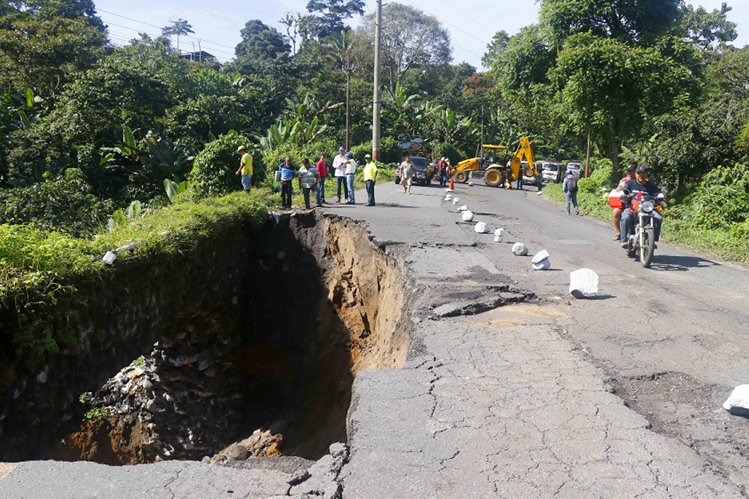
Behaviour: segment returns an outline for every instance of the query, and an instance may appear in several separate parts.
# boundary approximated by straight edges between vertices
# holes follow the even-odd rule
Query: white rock
[[[462,213],[462,220],[468,222],[472,221],[474,217],[474,214],[470,211],[467,210]]]
[[[503,228],[499,228],[495,230],[495,235],[503,237],[505,232]]]
[[[524,256],[528,254],[528,250],[526,246],[522,243],[521,242],[517,242],[513,245],[512,249],[512,253],[516,255],[517,256]]]
[[[110,251],[108,251],[104,256],[102,259],[103,262],[107,264],[113,264],[117,257],[117,256],[114,252]]]
[[[447,194],[445,197],[445,201],[450,201],[452,199],[452,195],[451,194]]]
[[[459,212],[464,212],[468,210],[468,209],[467,205],[463,205],[456,210]]]
[[[544,250],[542,250],[535,255],[532,260],[532,263],[536,264],[541,262],[544,260],[548,259],[550,255],[549,255],[548,251]]]
[[[544,192],[540,191],[536,193],[538,194],[536,195],[541,196],[543,193]]]
[[[569,290],[571,294],[577,298],[586,298],[598,296],[599,278],[595,272],[589,269],[580,269],[570,273],[570,286]]]
[[[549,260],[548,258],[536,263],[532,263],[532,268],[535,270],[545,270],[549,269],[551,265]]]
[[[452,202],[457,205],[459,202],[459,198],[453,198]]]
[[[446,189],[446,193],[454,192],[454,189],[448,188]]]
[[[474,186],[474,183],[472,182],[468,182],[469,187],[470,186]]]
[[[732,414],[747,417],[749,417],[749,385],[738,385],[732,392],[730,396],[723,405],[724,408]]]
[[[477,222],[475,226],[475,232],[480,233],[489,233],[490,229],[486,223],[482,222]]]
[[[503,242],[504,238],[504,237],[499,235],[495,235],[494,240],[495,243],[499,243]]]

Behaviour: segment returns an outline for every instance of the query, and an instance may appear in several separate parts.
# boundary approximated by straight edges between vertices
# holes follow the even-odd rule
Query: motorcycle
[[[645,192],[637,192],[630,194],[625,192],[626,197],[630,200],[630,205],[629,209],[634,212],[635,217],[633,233],[628,235],[627,240],[629,244],[628,253],[629,258],[639,256],[641,264],[645,269],[649,267],[653,259],[655,246],[655,218],[663,219],[660,213],[666,206],[665,199],[665,188],[658,195],[654,197]]]

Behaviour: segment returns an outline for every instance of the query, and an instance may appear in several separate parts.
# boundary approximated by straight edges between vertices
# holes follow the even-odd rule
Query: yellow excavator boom
[[[522,137],[520,141],[520,146],[513,157],[510,166],[513,180],[517,180],[523,173],[521,170],[521,163],[524,159],[528,162],[528,167],[535,177],[539,177],[539,173],[535,170],[535,160],[532,148],[530,145],[528,137]]]

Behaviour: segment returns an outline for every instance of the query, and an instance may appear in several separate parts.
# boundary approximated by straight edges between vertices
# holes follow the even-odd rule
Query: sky
[[[156,2],[145,0],[95,0],[99,14],[108,27],[114,44],[122,45],[142,31],[155,36],[160,35],[160,28],[178,19],[188,20],[196,34],[180,38],[180,50],[187,51],[202,49],[213,54],[222,62],[232,58],[236,44],[241,40],[240,31],[246,21],[256,18],[284,33],[286,28],[278,22],[287,13],[306,12],[306,0],[225,0],[221,2],[205,0],[163,0]],[[397,0],[436,16],[450,32],[453,49],[453,63],[466,62],[481,70],[481,58],[496,31],[504,30],[513,36],[522,27],[537,22],[539,3],[524,0]],[[733,43],[739,48],[749,43],[749,0],[729,0],[728,4],[734,9],[727,15],[730,21],[737,23],[738,38]],[[704,0],[693,4],[702,6],[709,10],[720,8],[721,0]],[[376,0],[366,0],[366,13],[375,11]],[[359,19],[348,20],[351,26],[359,25]]]

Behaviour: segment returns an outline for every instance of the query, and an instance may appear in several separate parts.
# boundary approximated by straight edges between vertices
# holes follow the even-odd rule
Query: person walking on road
[[[368,201],[367,206],[375,206],[375,193],[374,193],[377,174],[377,168],[375,163],[371,159],[371,155],[367,154],[365,157],[365,165],[363,175],[362,175],[365,182],[366,190],[368,197]]]
[[[345,149],[342,145],[339,149],[339,154],[334,159],[332,165],[337,182],[337,203],[341,203],[341,193],[342,187],[346,200],[348,200],[348,190],[346,182],[346,168],[348,161],[348,159],[345,154]]]
[[[440,181],[440,186],[447,186],[447,158],[442,157],[438,163],[438,169]]]
[[[292,181],[296,170],[292,163],[291,157],[287,156],[284,163],[280,164],[280,176],[282,204],[282,209],[291,209],[292,205]]]
[[[346,177],[346,181],[348,192],[348,202],[345,204],[355,204],[354,182],[357,165],[356,161],[353,158],[353,154],[349,151],[346,156],[348,160],[345,171]]]
[[[318,183],[318,173],[316,168],[312,168],[308,159],[304,159],[303,164],[298,173],[298,182],[300,190],[302,191],[306,209],[310,209],[310,191],[316,191]],[[318,206],[322,206],[319,203]]]
[[[321,155],[319,160],[316,165],[317,170],[319,178],[318,179],[318,187],[316,192],[316,196],[317,206],[321,206],[326,203],[325,196],[325,181],[328,175],[327,167],[325,163],[325,156]]]
[[[621,228],[620,226],[622,214],[624,209],[623,204],[621,208],[613,208],[612,216],[614,225],[617,232],[617,235],[612,238],[615,242],[621,239]],[[627,177],[621,179],[616,189],[617,192],[621,192],[622,185],[628,181],[635,179],[635,170],[637,166],[635,163],[630,163],[626,169]]]
[[[253,160],[251,155],[249,154],[244,146],[240,146],[237,151],[241,156],[239,169],[235,172],[237,176],[241,175],[240,179],[245,193],[249,194],[251,187],[251,178],[253,174]]]
[[[413,178],[415,175],[415,170],[412,163],[410,161],[410,156],[406,156],[400,166],[401,174],[401,183],[404,189],[404,194],[406,193],[411,194],[411,189]]]
[[[577,201],[577,193],[578,191],[577,180],[574,174],[571,170],[567,170],[567,175],[564,180],[563,185],[563,192],[565,193],[566,213],[570,216],[570,203],[574,206],[577,215],[580,215],[579,207]]]

